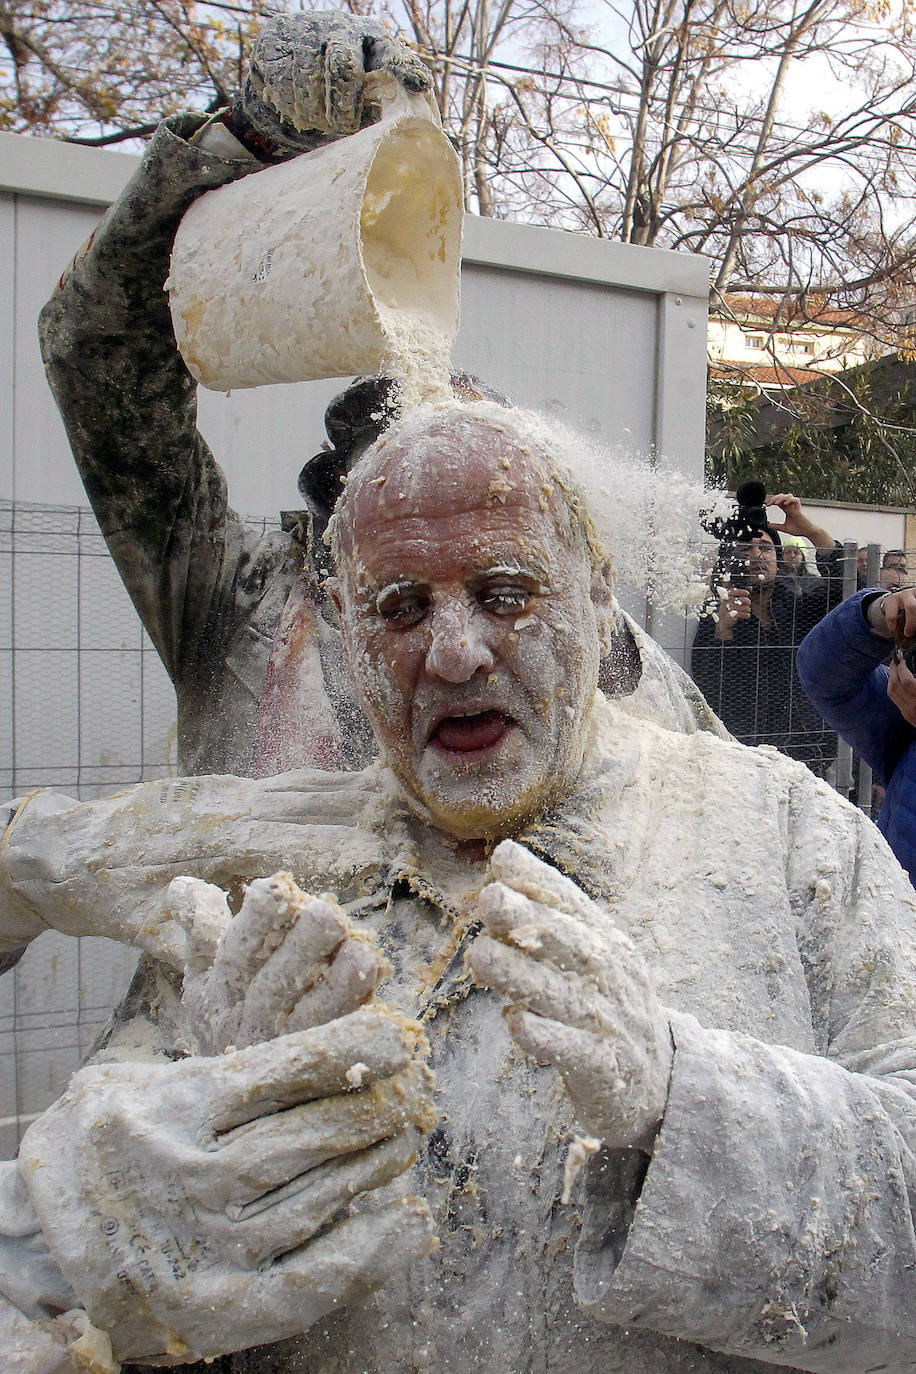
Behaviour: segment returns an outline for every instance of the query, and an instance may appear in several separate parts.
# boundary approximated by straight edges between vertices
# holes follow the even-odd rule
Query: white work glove
[[[379,1188],[409,1168],[421,1135],[434,1124],[430,1073],[418,1057],[423,1040],[414,1024],[380,1005],[314,1028],[216,1057],[173,1062],[119,1062],[89,1067],[75,1074],[66,1093],[27,1130],[18,1161],[49,1247],[94,1324],[110,1335],[115,1357],[121,1361],[170,1364],[206,1358],[299,1334],[326,1314],[373,1290],[431,1248],[431,1219],[425,1201],[406,1197],[351,1216],[344,1212],[356,1195]]]
[[[476,980],[507,1000],[505,1015],[511,1035],[526,1053],[560,1071],[575,1110],[587,1130],[611,1148],[639,1147],[650,1152],[664,1113],[674,1048],[667,1018],[656,998],[648,968],[632,942],[576,884],[518,844],[507,840],[496,847],[489,868],[490,883],[482,890],[477,908],[485,930],[471,948],[469,961]]]
[[[375,20],[339,12],[301,12],[275,16],[259,33],[252,48],[249,74],[239,101],[232,113],[233,125],[243,132],[249,127],[266,142],[275,156],[293,156],[330,140],[353,133],[379,119],[381,112],[365,82],[368,73],[385,72],[409,92],[427,92],[433,86],[430,72],[410,50]]]
[[[331,1021],[356,1010],[372,996],[386,964],[372,940],[354,933],[344,913],[332,900],[312,897],[301,891],[287,872],[254,881],[247,889],[239,914],[232,918],[224,893],[217,887],[192,878],[179,877],[170,884],[167,904],[188,933],[189,947],[183,985],[182,1004],[192,1050],[211,1055]]]
[[[189,954],[185,929],[169,908],[166,893],[172,879],[183,874],[203,878],[240,897],[243,884],[294,866],[311,877],[317,890],[332,891],[345,903],[377,888],[390,860],[379,837],[358,828],[361,797],[345,776],[308,771],[259,780],[220,776],[158,781],[139,785],[115,796],[48,814],[39,792],[20,809],[0,844],[0,934],[8,928],[20,947],[48,927],[68,934],[105,936],[139,948],[183,972]]]

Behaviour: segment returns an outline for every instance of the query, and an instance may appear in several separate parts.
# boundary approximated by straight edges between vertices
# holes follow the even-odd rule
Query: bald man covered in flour
[[[23,941],[48,926],[130,940],[154,956],[155,990],[131,1004],[102,1054],[33,1126],[2,1179],[7,1348],[24,1371],[206,1364],[221,1372],[510,1371],[746,1374],[772,1366],[837,1374],[916,1365],[916,1251],[912,1215],[916,1121],[916,901],[877,829],[800,764],[703,733],[678,734],[626,714],[597,691],[599,665],[613,622],[608,559],[557,448],[518,414],[478,404],[419,410],[387,431],[355,467],[335,517],[336,597],[350,673],[381,750],[380,762],[358,773],[297,772],[266,780],[203,778],[145,786],[44,817],[37,799],[20,810],[1,851],[5,917]]]

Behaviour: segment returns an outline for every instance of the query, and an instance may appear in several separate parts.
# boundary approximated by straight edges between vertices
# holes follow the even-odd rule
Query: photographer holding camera
[[[747,744],[769,744],[809,765],[821,776],[835,757],[835,738],[804,695],[795,670],[795,652],[800,641],[840,598],[842,585],[837,562],[841,547],[804,512],[800,499],[788,492],[767,497],[762,482],[748,481],[738,486],[736,515],[714,527],[721,544],[713,581],[718,603],[700,622],[692,651],[692,677],[734,737]],[[799,594],[779,578],[781,534],[805,536],[815,547],[821,577],[805,586]],[[769,511],[779,508],[786,518],[778,527],[770,524]]]
[[[798,674],[805,691],[828,722],[873,769],[874,781],[887,790],[876,822],[912,881],[916,882],[916,828],[912,822],[916,802],[916,587],[909,586],[891,592],[866,590],[843,602],[810,632],[798,650]],[[890,640],[894,652],[887,663]]]

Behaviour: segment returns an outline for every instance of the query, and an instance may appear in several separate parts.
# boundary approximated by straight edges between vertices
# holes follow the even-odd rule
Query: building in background
[[[852,311],[831,308],[823,296],[810,296],[803,299],[756,294],[726,293],[723,305],[711,307],[708,328],[708,350],[711,376],[747,383],[759,391],[772,392],[804,384],[822,374],[839,372],[867,361],[882,351],[867,331],[863,320]]]

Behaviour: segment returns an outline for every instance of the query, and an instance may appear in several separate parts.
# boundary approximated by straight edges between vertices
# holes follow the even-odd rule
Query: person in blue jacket
[[[900,615],[903,636],[916,639],[916,587],[907,587],[891,593],[867,589],[842,602],[811,630],[798,648],[797,669],[802,686],[819,712],[872,768],[876,782],[887,788],[877,823],[913,882],[916,878],[916,677],[896,650],[887,661]]]

